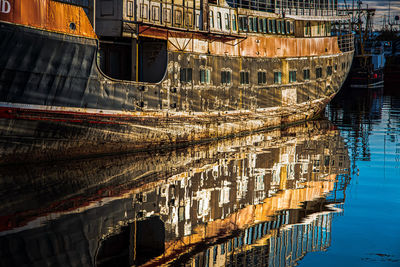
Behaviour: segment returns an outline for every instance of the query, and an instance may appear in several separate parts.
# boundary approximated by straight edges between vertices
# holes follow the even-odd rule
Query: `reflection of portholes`
[[[76,30],[76,24],[72,22],[71,22],[69,26],[71,30]]]

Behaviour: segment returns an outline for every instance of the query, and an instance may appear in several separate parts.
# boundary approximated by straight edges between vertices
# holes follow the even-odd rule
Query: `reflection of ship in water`
[[[357,172],[356,162],[359,160],[364,161],[370,161],[371,156],[369,136],[375,126],[381,122],[382,118],[382,111],[384,104],[384,89],[382,88],[371,90],[344,88],[331,103],[327,110],[327,117],[336,125],[341,125],[347,129],[342,132],[343,136],[347,141],[346,143],[349,149],[349,153],[351,158],[353,174]],[[357,102],[353,100],[357,98]]]
[[[13,266],[54,264],[71,265],[92,265],[103,266],[111,264],[122,265],[143,264],[152,265],[185,263],[195,265],[240,263],[245,264],[250,260],[279,265],[292,265],[307,252],[324,249],[329,246],[332,218],[337,210],[330,205],[343,203],[349,165],[347,150],[339,133],[327,122],[321,121],[196,147],[154,155],[146,154],[94,159],[64,163],[51,166],[29,166],[25,171],[7,167],[0,169],[3,187],[0,223],[0,257],[3,264]]]

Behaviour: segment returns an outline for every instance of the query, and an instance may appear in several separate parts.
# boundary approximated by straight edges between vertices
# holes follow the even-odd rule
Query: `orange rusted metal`
[[[168,50],[173,51],[182,50],[186,52],[207,53],[223,56],[233,56],[256,57],[264,58],[265,57],[302,57],[311,56],[330,55],[340,53],[336,37],[306,38],[286,38],[266,36],[250,36],[242,42],[237,41],[217,42],[207,42],[207,40],[197,35],[192,36],[187,34],[179,33],[168,34],[168,38],[171,42],[168,46]],[[151,29],[144,32],[141,36],[151,37],[161,39],[166,38],[164,33]],[[188,43],[190,44],[178,49],[180,47],[179,42]]]
[[[139,35],[142,37],[146,37],[160,39],[168,39],[168,32],[167,30],[159,29],[149,26],[145,26],[139,25]]]
[[[7,7],[7,12],[0,12],[0,21],[5,21],[13,23],[60,33],[75,35],[92,38],[97,38],[92,26],[86,14],[82,8],[75,6],[49,0],[5,0]]]

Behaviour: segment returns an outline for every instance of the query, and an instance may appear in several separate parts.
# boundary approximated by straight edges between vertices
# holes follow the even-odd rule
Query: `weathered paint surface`
[[[8,13],[0,12],[0,21],[4,21],[13,23],[62,33],[82,36],[92,38],[97,38],[87,16],[82,8],[75,6],[49,0],[5,0],[9,3],[10,9]]]
[[[302,57],[311,56],[334,55],[341,52],[338,46],[337,37],[303,38],[284,38],[277,36],[259,36],[249,36],[244,40],[237,40],[231,41],[227,40],[226,42],[216,41],[211,42],[206,39],[170,36],[168,39],[168,50],[173,51],[191,52],[194,53],[237,57],[241,56],[248,57],[261,58]],[[154,38],[156,35],[152,35]]]

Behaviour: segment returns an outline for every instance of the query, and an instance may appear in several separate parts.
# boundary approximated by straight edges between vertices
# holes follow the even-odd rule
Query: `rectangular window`
[[[282,73],[280,72],[274,72],[274,83],[277,84],[281,84],[282,82]]]
[[[247,32],[248,28],[248,18],[245,16],[239,16],[239,29],[240,31],[244,31]]]
[[[231,72],[229,71],[221,71],[221,84],[230,84],[231,82]]]
[[[186,12],[186,26],[192,27],[193,25],[193,16],[192,12]]]
[[[133,17],[133,9],[134,11],[133,5],[133,1],[128,1],[127,4],[128,4],[127,9],[127,16],[129,17]]]
[[[268,19],[268,33],[272,33],[272,20],[270,19]]]
[[[202,69],[200,71],[200,83],[203,83],[201,84],[205,83],[205,71],[206,70]]]
[[[318,67],[320,68],[316,68],[316,77],[317,79],[322,77],[322,68]]]
[[[217,26],[219,30],[222,30],[222,23],[221,12],[217,12]]]
[[[308,69],[304,69],[303,72],[303,79],[305,80],[309,80],[310,78],[310,70]]]
[[[175,10],[175,24],[177,25],[181,25],[182,23],[182,19],[183,21],[182,16],[182,11],[180,10]]]
[[[331,76],[332,74],[332,66],[328,66],[327,69],[327,76]]]
[[[262,72],[258,72],[258,84],[266,84],[266,72],[264,72],[260,71]]]
[[[286,21],[286,34],[291,34],[290,29],[290,21]]]
[[[283,20],[280,21],[281,25],[281,34],[285,34],[285,21]]]
[[[231,239],[228,243],[228,252],[231,252],[232,250],[232,241]]]
[[[280,21],[277,21],[277,34],[281,34],[281,25]]]
[[[249,72],[242,71],[241,73],[240,71],[240,84],[249,84]]]
[[[195,25],[196,23],[196,28],[200,28],[201,23],[200,14],[196,14],[196,18]]]
[[[275,33],[273,34],[277,33],[276,24],[276,20],[272,20],[272,33]]]
[[[264,18],[263,21],[263,32],[266,33],[267,33],[267,22],[268,22],[266,18]]]
[[[259,32],[264,32],[263,23],[263,19],[262,18],[258,18],[258,28]]]
[[[192,68],[181,68],[180,71],[180,81],[183,82],[191,82],[192,80]]]
[[[210,82],[210,70],[208,69],[200,69],[200,83],[203,84],[209,84]]]
[[[209,11],[209,15],[210,27],[213,28],[214,28],[214,22],[213,11]]]
[[[236,14],[232,15],[232,29],[233,31],[237,31],[237,26],[236,15],[234,15]]]
[[[311,34],[311,23],[310,22],[306,22],[305,29],[305,35],[308,36]]]
[[[147,4],[140,4],[140,17],[144,19],[147,19],[148,13],[148,9],[146,8],[148,8]],[[102,13],[101,15],[103,15]],[[105,15],[107,15],[106,13]]]
[[[249,31],[252,32],[254,31],[253,24],[253,18],[250,17],[248,21]]]
[[[326,22],[326,34],[327,36],[331,36],[332,27],[332,23],[330,22]]]
[[[230,21],[229,14],[225,14],[225,30],[230,30]]]
[[[337,71],[337,64],[334,65],[334,70]]]
[[[295,71],[289,71],[289,81],[290,83],[295,82],[296,82],[297,78],[296,80],[296,76],[297,72]]]
[[[171,9],[167,8],[165,8],[163,12],[164,12],[163,17],[164,22],[167,23],[171,23]]]
[[[253,26],[254,32],[258,32],[258,25],[257,18],[253,18]]]

